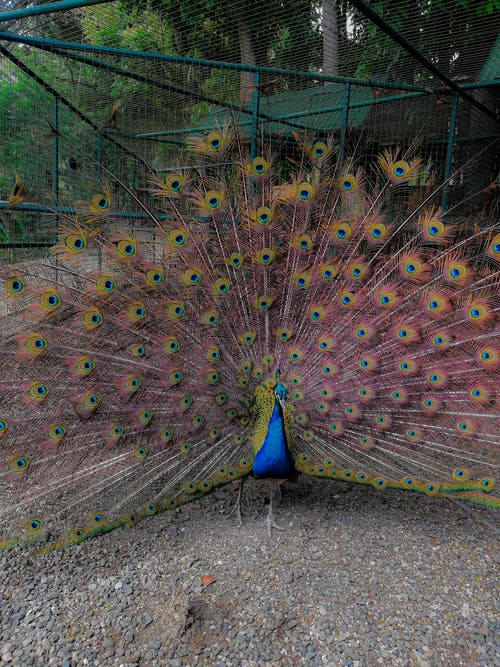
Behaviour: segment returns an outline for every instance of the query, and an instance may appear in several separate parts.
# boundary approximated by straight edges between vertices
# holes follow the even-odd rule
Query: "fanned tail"
[[[240,135],[228,124],[187,143],[204,163],[195,170],[172,168],[163,179],[150,172],[144,199],[125,184],[126,194],[145,218],[141,226],[115,214],[110,188],[104,188],[61,219],[52,259],[1,267],[6,312],[2,317],[2,383],[0,407],[0,447],[5,461],[0,476],[1,518],[8,544],[27,535],[55,540],[57,545],[76,542],[196,499],[223,484],[249,474],[263,425],[256,404],[259,388],[273,389],[277,370],[288,391],[286,425],[296,469],[305,474],[498,506],[500,500],[491,495],[499,459],[495,384],[500,352],[498,335],[499,227],[443,214],[431,194],[409,212],[401,202],[422,165],[420,157],[386,150],[372,169],[363,169],[352,159],[342,161],[332,142],[299,137],[291,160],[280,156],[280,146],[263,145],[260,156],[250,157]]]

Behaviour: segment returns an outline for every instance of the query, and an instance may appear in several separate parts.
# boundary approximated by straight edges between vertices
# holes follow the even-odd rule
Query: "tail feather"
[[[250,159],[237,132],[228,125],[187,142],[203,163],[194,170],[173,168],[163,179],[146,172],[147,187],[135,191],[108,172],[145,219],[141,227],[115,215],[109,187],[91,197],[75,215],[63,215],[51,259],[1,268],[5,306],[2,317],[2,390],[0,404],[0,446],[5,464],[0,476],[1,520],[9,540],[50,534],[58,544],[77,541],[189,501],[251,471],[260,413],[255,407],[257,386],[271,387],[277,375],[288,388],[286,416],[296,469],[304,474],[448,497],[494,506],[500,501],[491,495],[499,459],[495,380],[500,354],[498,327],[498,227],[484,220],[476,224],[441,211],[432,192],[411,211],[402,203],[423,162],[419,156],[385,151],[372,170],[358,168],[352,158],[342,163],[331,139],[298,138],[293,161],[282,160],[278,149]]]

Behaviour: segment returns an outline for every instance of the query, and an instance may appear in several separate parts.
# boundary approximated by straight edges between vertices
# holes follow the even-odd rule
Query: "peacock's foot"
[[[268,515],[265,520],[263,524],[263,525],[267,526],[267,531],[270,539],[271,537],[272,539],[272,530],[273,528],[280,531],[285,529],[284,528],[278,525],[275,520],[272,511],[271,507],[268,514]]]
[[[244,480],[240,480],[233,483],[233,486],[238,484],[238,493],[236,502],[229,514],[230,517],[233,513],[236,514],[237,521],[240,528],[243,526],[241,511],[241,498]]]

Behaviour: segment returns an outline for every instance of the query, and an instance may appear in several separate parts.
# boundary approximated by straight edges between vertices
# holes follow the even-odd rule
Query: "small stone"
[[[148,615],[145,615],[142,622],[142,627],[145,628],[150,625],[153,621],[152,617]]]

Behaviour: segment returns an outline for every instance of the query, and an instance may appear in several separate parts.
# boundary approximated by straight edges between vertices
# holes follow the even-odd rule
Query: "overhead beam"
[[[32,16],[70,10],[76,8],[85,7],[110,2],[114,0],[59,0],[58,2],[5,12],[0,13],[0,21],[8,21],[20,19]]]

